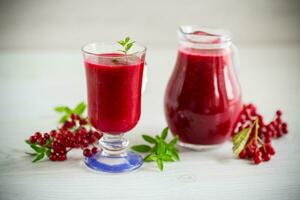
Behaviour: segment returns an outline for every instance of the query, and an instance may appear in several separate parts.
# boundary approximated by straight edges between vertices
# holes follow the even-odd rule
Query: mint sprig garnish
[[[164,128],[161,134],[154,137],[147,135],[142,135],[143,139],[148,143],[151,145],[144,145],[146,144],[132,146],[132,149],[137,152],[144,153],[150,153],[144,157],[144,161],[147,162],[156,162],[157,166],[162,172],[164,168],[164,162],[171,162],[178,161],[180,160],[179,156],[178,151],[175,146],[178,140],[178,136],[176,136],[169,142],[166,141],[166,140],[168,133],[168,127]]]
[[[59,123],[63,123],[69,119],[71,115],[71,114],[75,114],[81,116],[82,116],[82,115],[86,108],[86,104],[84,102],[80,102],[74,109],[72,109],[67,106],[59,106],[54,108],[55,111],[59,113],[63,113],[63,116],[60,118]]]
[[[124,53],[125,54],[129,53],[128,52],[135,42],[136,41],[129,41],[131,40],[130,37],[127,37],[123,40],[118,41],[118,42],[123,48],[122,50],[118,50]]]

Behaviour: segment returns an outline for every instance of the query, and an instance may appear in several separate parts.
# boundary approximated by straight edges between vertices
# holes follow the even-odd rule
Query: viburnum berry
[[[262,162],[262,160],[260,156],[255,155],[253,159],[255,164],[258,164]]]
[[[90,157],[92,154],[91,150],[87,148],[85,150],[84,148],[83,155],[86,157]]]
[[[57,161],[57,157],[56,154],[52,153],[49,155],[49,159],[52,161]]]
[[[42,146],[46,144],[46,140],[45,139],[41,137],[42,138],[40,138],[37,140],[38,144]]]
[[[33,135],[34,136],[30,136],[29,141],[31,144],[35,143],[37,140],[35,136]]]
[[[98,152],[98,148],[97,147],[93,147],[92,150],[92,154],[96,154]]]

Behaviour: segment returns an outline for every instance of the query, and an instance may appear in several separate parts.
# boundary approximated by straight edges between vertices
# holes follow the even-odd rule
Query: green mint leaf
[[[34,163],[44,158],[45,154],[44,151],[43,153],[37,154],[37,155],[33,161],[32,162]]]
[[[138,152],[143,153],[149,152],[151,149],[151,147],[147,145],[136,145],[131,147],[134,151]]]
[[[142,135],[143,139],[147,142],[152,144],[156,144],[157,142],[154,138],[148,135]]]
[[[65,108],[67,107],[63,106],[59,106],[54,108],[55,111],[60,113],[65,112],[66,109]]]
[[[30,146],[35,152],[39,153],[44,152],[44,148],[40,147],[39,147],[35,144],[31,144]]]
[[[28,141],[30,140],[25,140],[25,144],[26,143],[30,145],[32,144]]]
[[[246,146],[248,140],[253,127],[252,125],[250,128],[246,128],[242,130],[234,135],[232,141],[233,139],[233,151],[235,155],[236,153],[237,157],[240,153],[245,147],[245,144]]]
[[[130,41],[130,37],[126,37],[124,41],[126,43],[128,43]]]
[[[163,161],[170,162],[174,162],[174,160],[171,155],[165,154],[167,155],[162,155],[161,157]]]
[[[171,148],[170,153],[175,160],[179,161],[180,159],[179,155],[176,149],[172,149]]]
[[[164,167],[162,159],[157,159],[157,161],[156,159],[157,165],[161,172],[162,170],[163,172]]]
[[[157,147],[157,154],[160,155],[167,153],[166,152],[166,147],[164,143],[162,142],[160,142]]]
[[[147,155],[144,159],[145,162],[149,162],[156,161],[158,158],[156,154],[152,153],[152,154]]]
[[[170,141],[169,146],[170,146],[174,147],[176,144],[178,140],[178,135],[177,135]]]
[[[54,110],[57,112],[62,113],[64,112],[67,113],[71,113],[72,112],[70,108],[66,106],[58,106],[57,108],[56,106]]]
[[[123,41],[118,41],[118,43],[122,46],[126,45],[125,44],[125,42]]]
[[[169,130],[167,126],[166,128],[164,128],[161,134],[161,139],[165,140],[166,139],[168,134],[168,130]]]
[[[133,45],[135,42],[130,42],[132,43],[128,43],[125,47],[125,50],[126,52],[129,51],[129,50]]]
[[[67,114],[63,116],[62,116],[59,121],[59,123],[63,123],[69,119],[70,115],[71,114]]]
[[[118,41],[116,42],[119,44],[122,46],[123,46],[124,49],[122,50],[117,50],[123,52],[124,54],[128,54],[127,53],[131,47],[132,47],[135,42],[136,41],[130,42],[130,37],[126,37],[124,40]]]
[[[86,104],[83,102],[82,102],[78,104],[73,111],[75,114],[80,115],[84,113],[82,112],[84,112],[86,108]]]
[[[157,152],[158,145],[156,143],[153,148],[152,147],[151,152]]]

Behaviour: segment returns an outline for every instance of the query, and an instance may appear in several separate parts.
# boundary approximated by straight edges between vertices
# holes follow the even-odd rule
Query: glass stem
[[[108,156],[126,156],[126,150],[129,144],[129,140],[124,137],[123,138],[124,134],[113,135],[111,134],[104,133],[102,137],[99,141],[100,146],[102,150],[102,153]]]

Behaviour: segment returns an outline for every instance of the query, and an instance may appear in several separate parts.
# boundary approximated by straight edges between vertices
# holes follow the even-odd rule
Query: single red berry
[[[243,159],[247,157],[247,151],[244,149],[240,152],[239,157],[239,158]]]
[[[100,133],[96,131],[95,130],[94,135],[98,140],[102,137],[102,133]]]
[[[98,152],[98,148],[97,147],[93,147],[92,150],[92,154],[96,154]]]
[[[277,117],[275,120],[277,124],[281,124],[282,122],[281,118]]]
[[[57,131],[55,130],[51,130],[50,133],[51,138],[52,137],[56,137],[57,133]]]
[[[34,136],[30,136],[29,141],[31,144],[35,143],[37,140],[35,136],[33,135]]]
[[[47,140],[51,137],[50,136],[48,133],[44,133],[44,139]]]
[[[271,155],[268,153],[264,154],[263,153],[262,157],[264,161],[269,161],[271,159]]]
[[[81,146],[84,148],[88,147],[89,143],[88,140],[84,139],[81,143]]]
[[[86,149],[88,148],[84,149],[83,154],[85,157],[90,157],[92,154],[90,150],[91,149]]]
[[[266,152],[270,154],[271,155],[275,155],[276,151],[275,153],[275,150],[270,143],[269,143],[265,144],[265,146]]]
[[[66,155],[64,154],[60,154],[58,157],[59,162],[60,161],[63,161],[67,159]]]
[[[87,132],[87,131],[84,127],[80,127],[80,129],[78,131],[79,134],[82,135],[86,134]]]
[[[260,150],[256,150],[254,154],[254,158],[256,156],[257,157],[261,157],[262,156],[262,152]]]
[[[281,116],[282,115],[282,111],[281,110],[277,110],[276,113],[277,116]]]
[[[259,150],[262,154],[266,154],[267,153],[265,147],[263,146],[262,145],[259,149]]]
[[[259,156],[254,156],[254,158],[253,159],[255,164],[258,164],[262,162],[261,157]]]
[[[247,156],[251,158],[252,156],[253,158],[254,153],[254,149],[252,149],[248,147],[247,149],[246,147]]]
[[[42,136],[40,132],[37,132],[33,135],[37,138],[35,139],[38,139]]]
[[[72,120],[70,123],[70,128],[72,128],[76,125],[75,121]]]
[[[53,151],[58,152],[62,149],[60,143],[56,142],[58,141],[53,141],[52,143],[52,147]]]
[[[281,128],[283,133],[285,134],[288,133],[287,127],[287,123],[282,123],[282,124]]]
[[[270,143],[271,141],[271,137],[270,136],[266,136],[264,141],[266,142],[264,143]]]
[[[49,159],[52,161],[56,161],[57,159],[57,155],[53,153],[52,152],[49,156]]]
[[[72,120],[76,120],[77,118],[76,114],[72,113],[70,117],[71,117]]]
[[[46,140],[42,137],[37,140],[38,144],[42,146],[46,144]]]
[[[80,125],[86,125],[87,124],[87,120],[85,119],[80,119]]]

